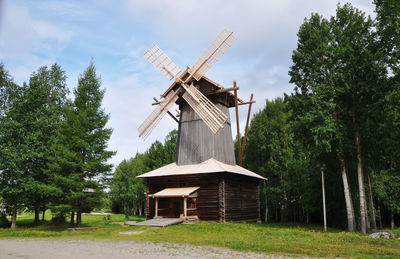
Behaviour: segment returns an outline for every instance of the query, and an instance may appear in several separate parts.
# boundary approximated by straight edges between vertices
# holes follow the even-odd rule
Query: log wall
[[[146,179],[147,185],[147,194],[153,194],[166,188],[192,187],[199,186],[200,188],[197,192],[198,196],[195,201],[196,210],[189,213],[189,215],[197,215],[201,221],[219,221],[219,213],[218,208],[219,204],[218,197],[218,190],[219,174],[198,174],[196,175],[174,176],[152,177]],[[151,198],[147,198],[146,215],[147,219],[150,219],[154,217],[155,209],[155,199]],[[160,198],[159,201],[161,201],[166,198]]]
[[[225,202],[224,200],[225,208],[224,206],[225,221],[236,221],[256,222],[260,220],[259,195],[259,180],[255,178],[249,177],[233,174],[226,174],[225,172],[224,177]]]
[[[229,173],[212,173],[210,174],[182,175],[183,176],[168,176],[147,178],[147,194],[153,194],[166,188],[190,187],[199,186],[200,188],[197,192],[197,197],[191,201],[196,209],[189,212],[189,215],[197,215],[201,221],[218,221],[223,222],[227,221],[242,222],[242,221],[251,222],[259,221],[259,189],[258,191],[259,180],[255,178]],[[155,199],[151,198],[147,198],[146,203],[146,216],[148,220],[154,217],[155,209]],[[168,207],[169,198],[159,198],[159,208]],[[169,216],[176,215],[176,205],[172,206],[175,212],[160,211],[159,215]]]

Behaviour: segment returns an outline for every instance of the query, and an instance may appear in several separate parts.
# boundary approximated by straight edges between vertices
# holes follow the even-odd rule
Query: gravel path
[[[241,252],[223,248],[167,243],[137,242],[131,241],[97,241],[61,239],[57,240],[51,239],[16,239],[0,240],[0,259],[22,258],[39,259],[55,258],[72,259],[86,258],[105,259],[146,258],[146,259],[183,258],[247,258],[251,259],[262,258],[291,258],[286,256],[276,256],[247,252]]]

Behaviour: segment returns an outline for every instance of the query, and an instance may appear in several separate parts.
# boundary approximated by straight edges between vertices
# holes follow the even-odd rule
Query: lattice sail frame
[[[211,44],[195,63],[189,70],[189,73],[198,81],[216,62],[233,44],[236,40],[232,33],[226,29],[224,29]]]
[[[182,85],[186,91],[182,96],[184,99],[199,116],[210,129],[214,134],[218,132],[219,129],[223,128],[224,125],[228,118],[227,116],[197,89],[192,85],[186,85],[182,84]]]
[[[159,122],[177,100],[178,98],[178,94],[172,90],[171,90],[167,96],[162,100],[160,104],[146,119],[138,128],[139,136],[140,138],[141,136],[144,141],[152,131],[157,125]]]
[[[146,59],[169,80],[170,80],[177,77],[177,76],[181,71],[177,65],[156,45],[154,45],[150,48],[143,54]]]
[[[182,96],[184,99],[199,116],[215,135],[224,125],[227,120],[227,116],[196,88],[192,85],[188,85],[181,80],[181,86],[186,90]],[[224,29],[217,37],[189,70],[191,76],[187,79],[194,78],[198,81],[232,45],[236,40],[232,32]],[[144,57],[169,80],[178,78],[178,74],[182,71],[178,67],[157,45],[154,45],[144,53]],[[160,104],[145,120],[138,129],[140,138],[141,137],[145,140],[166,113],[177,100],[179,89],[175,92],[172,89]]]

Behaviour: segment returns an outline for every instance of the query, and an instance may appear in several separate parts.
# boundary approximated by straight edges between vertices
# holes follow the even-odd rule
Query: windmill
[[[175,80],[173,89],[168,89],[162,100],[158,102],[159,106],[152,112],[138,128],[139,136],[145,140],[163,117],[177,100],[181,96],[200,118],[211,131],[214,135],[222,128],[228,119],[228,116],[223,112],[201,92],[194,86],[194,81],[199,81],[204,75],[215,63],[232,45],[236,40],[232,32],[224,29],[211,44],[195,63],[192,67],[180,74],[181,71],[175,63],[156,45],[154,45],[144,53],[144,57],[169,80]]]
[[[140,138],[146,138],[165,114],[169,113],[179,124],[178,131],[175,162],[138,176],[146,180],[146,217],[148,221],[143,222],[144,225],[152,225],[155,221],[160,223],[161,218],[176,218],[196,220],[219,221],[246,221],[250,222],[259,221],[259,183],[267,179],[255,173],[241,167],[241,155],[244,149],[251,107],[254,102],[252,94],[249,102],[245,102],[237,97],[238,88],[235,81],[232,88],[224,88],[204,75],[211,67],[233,43],[236,39],[230,31],[224,29],[195,63],[192,67],[182,72],[158,46],[154,45],[144,53],[145,58],[168,79],[174,81],[170,87],[160,96],[164,99],[158,101],[155,97],[153,105],[159,105],[147,118],[138,129]],[[240,147],[240,136],[238,118],[238,105],[249,104],[249,108],[243,148]],[[233,143],[229,110],[235,106],[238,135],[239,165],[236,165]],[[168,111],[175,102],[179,107],[179,121]]]

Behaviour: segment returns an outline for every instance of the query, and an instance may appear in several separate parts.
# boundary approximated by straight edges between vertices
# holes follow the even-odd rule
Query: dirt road
[[[242,252],[221,248],[188,245],[165,243],[139,242],[127,241],[99,241],[79,240],[57,239],[7,239],[9,240],[0,239],[0,258],[3,259],[19,258],[34,259],[61,258],[66,259],[78,259],[82,258],[89,259],[114,259],[137,258],[155,259],[174,258],[227,258],[231,259],[238,258],[290,258],[285,256],[276,256],[247,252]]]

